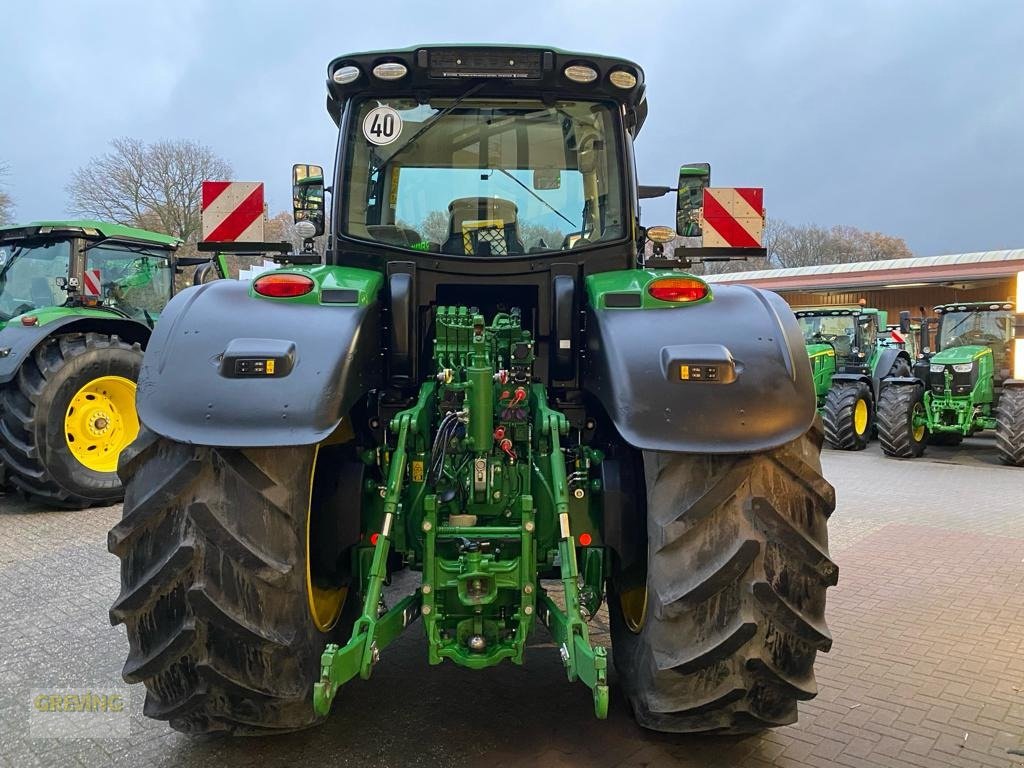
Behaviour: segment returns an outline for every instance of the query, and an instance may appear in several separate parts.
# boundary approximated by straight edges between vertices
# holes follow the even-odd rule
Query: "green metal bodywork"
[[[930,366],[942,366],[945,386],[941,393],[934,392],[931,387],[926,387],[924,396],[925,416],[924,423],[931,433],[958,433],[966,436],[985,429],[994,429],[996,425],[993,406],[994,396],[993,356],[991,348],[976,345],[948,348],[930,357]],[[954,394],[952,387],[953,381],[952,365],[973,365],[976,369],[976,382],[967,394]]]
[[[657,299],[648,292],[648,286],[657,279],[682,278],[706,285],[700,278],[675,271],[647,269],[613,271],[589,275],[586,279],[586,288],[591,306],[597,309],[607,309],[615,311],[616,307],[608,307],[605,296],[610,293],[619,294],[627,294],[639,296],[639,304],[623,308],[634,309],[638,306],[647,309],[674,309],[706,303],[713,300],[711,289],[707,285],[707,293],[704,298],[684,304]]]
[[[823,343],[812,343],[807,345],[807,351],[811,365],[816,397],[820,408],[828,391],[831,387],[833,375],[836,371],[836,350],[831,344]]]
[[[383,284],[383,276],[379,272],[351,267],[342,267],[325,265],[307,267],[293,266],[284,267],[266,272],[258,277],[269,274],[295,274],[309,277],[314,283],[313,290],[303,296],[290,298],[278,298],[259,295],[251,284],[249,291],[252,297],[263,300],[317,305],[327,303],[334,305],[351,305],[366,306],[376,300],[378,294]],[[324,291],[350,292],[351,296],[336,295],[325,301]]]

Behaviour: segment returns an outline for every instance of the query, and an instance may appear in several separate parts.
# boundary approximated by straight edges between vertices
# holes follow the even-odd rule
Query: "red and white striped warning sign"
[[[765,219],[762,188],[704,188],[703,205],[701,213],[701,225],[703,237],[703,245],[707,247],[760,247]]]
[[[81,293],[86,296],[94,297],[98,297],[102,296],[102,278],[100,269],[86,269],[83,273],[82,289]]]
[[[203,240],[207,242],[262,242],[264,238],[264,184],[259,182],[202,181],[202,222]]]

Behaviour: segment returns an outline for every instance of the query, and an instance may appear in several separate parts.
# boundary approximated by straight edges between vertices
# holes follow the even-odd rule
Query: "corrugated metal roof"
[[[1024,261],[1024,249],[1015,249],[944,255],[823,265],[780,269],[723,273],[703,277],[709,282],[743,282],[765,280],[784,280],[788,278],[852,275],[879,271],[910,270],[978,264],[996,264],[1000,262]],[[1007,274],[1018,271],[1019,266],[1007,269]]]

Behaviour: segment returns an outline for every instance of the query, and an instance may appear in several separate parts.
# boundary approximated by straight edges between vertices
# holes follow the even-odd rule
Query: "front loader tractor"
[[[121,558],[121,589],[110,618],[126,626],[130,649],[122,675],[147,687],[145,713],[185,732],[275,733],[316,724],[350,697],[346,683],[387,663],[392,641],[415,622],[422,624],[429,662],[474,669],[529,662],[538,633],[551,636],[569,680],[584,683],[598,718],[608,713],[610,662],[641,725],[663,731],[743,732],[795,722],[797,701],[815,696],[814,659],[832,643],[824,619],[825,591],[838,577],[828,553],[826,524],[835,496],[820,472],[821,432],[800,328],[779,296],[745,287],[711,287],[680,267],[697,258],[727,258],[729,247],[692,248],[685,258],[664,255],[673,230],[639,225],[639,198],[674,190],[636,185],[632,147],[647,113],[642,69],[627,60],[527,47],[434,46],[340,57],[328,68],[328,110],[340,129],[329,216],[321,167],[295,166],[295,218],[310,238],[332,229],[325,264],[307,251],[278,258],[283,265],[250,281],[217,280],[185,290],[169,306],[148,347],[139,384],[140,437],[121,459],[127,489],[123,520],[109,532],[109,549]],[[692,238],[705,218],[692,208],[709,176],[706,167],[681,173],[679,221]],[[588,622],[606,605],[610,614],[611,650],[594,643]],[[740,255],[764,254],[754,241]]]
[[[909,458],[921,456],[928,444],[959,445],[963,439],[983,430],[994,430],[1000,461],[1011,466],[1024,466],[1024,381],[1019,373],[1014,377],[1014,364],[1021,366],[1014,349],[1015,305],[1009,302],[972,302],[942,305],[933,308],[938,317],[934,352],[921,358],[914,367],[913,376],[886,380],[879,406],[879,439],[884,452],[891,456]]]
[[[139,428],[134,403],[137,376],[154,323],[173,294],[175,271],[185,264],[199,260],[177,258],[178,238],[101,221],[46,221],[0,228],[0,475],[10,487],[50,507],[80,507],[118,502],[124,490],[116,472],[120,451],[134,440]]]
[[[887,312],[862,306],[847,307],[794,308],[811,364],[818,408],[823,420],[825,439],[832,447],[843,450],[860,450],[865,448],[871,439],[875,424],[876,406],[883,379],[890,376],[910,376],[912,361],[911,354],[898,344],[891,343],[887,328]],[[909,313],[902,313],[899,327],[909,334]]]

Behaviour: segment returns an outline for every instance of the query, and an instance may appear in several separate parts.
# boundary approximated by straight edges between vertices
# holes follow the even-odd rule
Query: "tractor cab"
[[[886,313],[877,309],[860,307],[846,308],[829,308],[816,309],[799,309],[795,312],[812,360],[829,354],[830,349],[835,359],[836,370],[846,373],[867,373],[871,368],[883,336],[879,334],[885,330]]]
[[[964,395],[980,389],[975,395],[988,403],[992,398],[992,387],[1012,377],[1014,306],[1008,302],[975,302],[936,306],[935,311],[939,316],[936,340],[937,351],[929,360],[928,385],[935,393],[946,390],[948,373],[951,392]]]
[[[117,317],[131,319],[151,325],[173,293],[175,268],[174,253],[180,243],[177,238],[133,228],[92,221],[40,222],[0,229],[0,328],[17,317],[49,310],[62,314],[84,307],[106,311]]]

